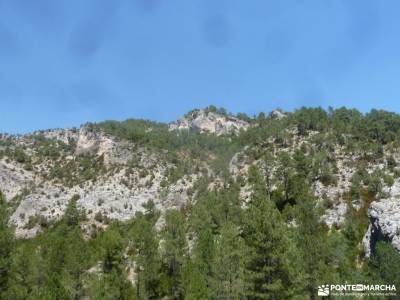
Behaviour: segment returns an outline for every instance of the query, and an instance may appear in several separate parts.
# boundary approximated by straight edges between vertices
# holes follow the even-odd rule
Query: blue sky
[[[289,110],[302,106],[347,106],[366,111],[372,108],[400,111],[400,34],[399,1],[343,0],[249,0],[84,0],[0,0],[0,132],[20,133],[44,128],[77,126],[83,122],[109,119],[144,118],[162,121],[171,121],[193,108],[215,104],[235,113],[241,111],[251,115],[260,111],[269,111],[277,107]]]

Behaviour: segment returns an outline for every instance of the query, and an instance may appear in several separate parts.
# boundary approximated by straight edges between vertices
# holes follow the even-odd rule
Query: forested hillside
[[[0,136],[0,264],[0,299],[280,299],[316,299],[318,285],[351,283],[394,284],[400,290],[400,115],[376,109],[364,114],[354,109],[301,108],[293,112],[275,111],[269,114],[261,113],[256,116],[235,115],[211,106],[202,110],[194,110],[172,125],[143,120],[109,121],[84,125],[78,129],[58,129],[17,136],[4,134]]]

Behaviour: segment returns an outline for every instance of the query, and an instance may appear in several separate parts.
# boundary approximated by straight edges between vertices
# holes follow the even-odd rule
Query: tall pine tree
[[[181,299],[182,295],[182,267],[187,256],[187,248],[185,224],[184,216],[179,210],[171,210],[166,213],[165,222],[166,222],[163,234],[164,242],[164,251],[163,256],[166,267],[167,277],[169,278],[170,286],[170,295],[172,299]]]
[[[136,270],[136,296],[138,300],[147,299],[157,299],[161,297],[160,284],[160,280],[161,262],[159,250],[159,241],[154,226],[154,220],[152,216],[150,217],[139,212],[135,217],[133,227],[131,232],[134,256],[134,261],[136,265],[135,272]]]
[[[302,194],[298,194],[296,214],[297,232],[296,239],[302,263],[302,268],[306,275],[306,294],[307,292],[312,300],[316,297],[316,291],[319,284],[325,284],[332,270],[330,270],[327,264],[326,257],[328,252],[326,248],[327,244],[326,233],[323,226],[320,221],[320,216],[316,207],[314,197],[311,192],[305,188]],[[305,183],[303,186],[306,187]]]
[[[251,200],[245,214],[243,230],[243,236],[245,240],[247,248],[246,270],[246,295],[248,299],[285,299],[290,297],[291,293],[291,274],[288,258],[286,255],[287,250],[291,247],[288,232],[287,226],[282,220],[280,213],[273,202],[269,198],[265,189],[265,184],[258,170],[253,170],[253,192]]]
[[[244,283],[244,243],[239,230],[238,226],[230,222],[227,222],[222,226],[220,235],[216,238],[216,253],[213,265],[213,289],[215,292],[216,299],[232,299],[230,300],[239,299],[243,295]]]

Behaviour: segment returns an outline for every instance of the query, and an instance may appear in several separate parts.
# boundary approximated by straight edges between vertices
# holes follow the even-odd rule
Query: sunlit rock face
[[[235,134],[239,133],[240,130],[247,130],[249,126],[249,123],[243,120],[231,116],[218,114],[218,113],[202,110],[194,110],[188,114],[188,115],[169,125],[169,130],[193,130],[197,131],[201,133],[209,133],[218,135]]]
[[[278,120],[282,119],[286,117],[286,114],[279,109],[276,109],[274,110],[269,113],[269,117],[272,119],[278,119]]]
[[[384,199],[371,203],[368,213],[371,222],[367,232],[364,237],[363,242],[366,255],[367,257],[374,253],[375,249],[376,243],[380,241],[387,241],[391,243],[394,248],[400,251],[400,199],[392,194],[392,197],[388,199]]]
[[[151,200],[162,211],[173,208],[179,208],[191,198],[188,194],[198,176],[197,174],[186,174],[174,182],[166,186],[161,183],[167,179],[167,175],[174,166],[163,160],[160,153],[149,150],[107,134],[100,129],[89,124],[84,124],[77,130],[60,129],[42,131],[22,136],[2,136],[3,142],[9,138],[11,147],[20,147],[32,164],[28,170],[26,162],[20,162],[7,156],[0,159],[0,188],[7,200],[14,206],[9,223],[15,227],[16,236],[20,238],[31,238],[41,231],[42,224],[60,220],[64,214],[68,204],[73,197],[78,197],[77,206],[85,212],[87,218],[83,225],[90,227],[93,223],[102,226],[95,217],[101,215],[105,218],[124,221],[133,217],[137,211],[143,211],[143,204]],[[98,168],[99,172],[95,178],[84,179],[70,184],[59,181],[53,174],[69,168],[78,167],[71,172],[72,179],[76,179],[83,170],[84,165],[80,165],[79,161],[84,161],[91,168]],[[57,148],[57,157],[49,158],[40,153],[41,146],[36,146],[35,141],[39,137],[46,144],[54,143],[62,145]],[[7,146],[0,146],[0,150],[4,150]]]

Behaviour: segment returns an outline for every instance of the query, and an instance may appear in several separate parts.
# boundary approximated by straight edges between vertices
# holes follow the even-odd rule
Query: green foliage
[[[400,270],[400,254],[389,244],[385,242],[378,242],[376,246],[376,253],[374,257],[372,263],[375,270],[376,268],[378,275],[381,279],[383,283],[388,284],[394,284],[396,287],[400,285],[400,274],[398,270]]]
[[[28,221],[24,227],[26,229],[31,229],[38,225],[42,228],[46,228],[50,225],[48,220],[43,215],[39,215],[38,214],[29,216]]]
[[[170,287],[169,286],[170,295],[175,299],[181,299],[183,294],[182,273],[182,269],[188,254],[185,223],[184,217],[180,211],[176,210],[170,210],[165,217],[165,226],[163,234],[164,242],[163,260],[165,265],[166,273]]]
[[[19,147],[15,147],[13,155],[15,160],[20,163],[24,163],[28,160],[28,156],[25,153],[22,148]]]
[[[92,277],[89,285],[88,293],[91,297],[91,299],[98,299],[103,300],[114,299],[129,300],[133,300],[137,299],[135,295],[135,291],[131,284],[124,278],[125,274],[123,273],[119,273],[114,270],[110,272],[99,277]]]
[[[84,212],[78,210],[77,205],[77,200],[78,202],[80,196],[78,195],[74,195],[71,199],[64,214],[64,219],[67,225],[70,226],[75,227],[73,226],[78,226],[81,221],[85,220],[86,217]]]
[[[320,108],[304,108],[304,107],[299,110],[295,111],[291,117],[293,118],[294,122],[297,126],[298,132],[301,135],[306,135],[307,131],[311,130],[314,131],[325,131],[328,127],[328,122],[329,122],[327,113],[324,109]]]
[[[312,194],[308,189],[299,195],[298,204],[296,212],[296,222],[298,226],[296,233],[296,240],[302,265],[302,269],[305,274],[305,290],[311,298],[315,296],[315,291],[319,285],[329,281],[330,270],[326,254],[327,252],[326,233],[319,219],[319,214],[315,207],[315,203]]]
[[[135,295],[135,291],[131,283],[127,279],[127,275],[125,266],[124,255],[125,245],[124,240],[117,228],[110,226],[112,227],[99,237],[102,251],[101,258],[101,272],[100,276],[95,274],[90,277],[88,292],[95,299],[136,299]]]
[[[14,249],[14,239],[13,232],[8,226],[8,217],[7,204],[4,196],[0,190],[0,296],[3,291],[8,287],[9,279],[12,274],[11,270],[12,256],[11,256]]]
[[[145,147],[153,151],[161,151],[159,154],[168,162],[172,163],[175,166],[169,170],[168,178],[170,183],[174,183],[184,175],[195,171],[199,160],[206,161],[211,164],[216,174],[227,173],[228,162],[240,146],[236,138],[212,135],[213,134],[202,134],[192,131],[182,131],[178,132],[169,131],[166,124],[159,123],[143,120],[127,120],[122,122],[110,121],[103,122],[92,126],[102,129],[107,133],[115,136],[119,138],[128,140],[139,146]]]
[[[65,185],[70,187],[90,180],[95,181],[99,175],[104,174],[106,171],[104,164],[104,156],[97,157],[87,156],[78,156],[73,159],[64,161],[56,162],[50,171],[48,177],[51,180],[55,180]]]
[[[5,294],[3,295],[5,299],[33,299],[43,293],[37,283],[45,281],[45,274],[43,274],[43,270],[40,266],[42,262],[40,256],[37,254],[35,245],[28,243],[23,243],[14,252],[11,270],[12,274],[9,287]]]
[[[287,228],[283,222],[279,212],[272,201],[267,197],[263,191],[264,182],[260,178],[260,176],[254,176],[258,179],[253,182],[253,195],[249,206],[246,211],[244,220],[243,231],[243,235],[247,246],[245,278],[246,278],[246,290],[245,294],[251,299],[281,299],[290,297],[292,280],[288,258],[285,254],[290,245],[290,241],[288,237]]]
[[[390,244],[378,242],[374,256],[370,261],[362,256],[360,242],[368,227],[367,209],[371,201],[384,196],[384,185],[390,188],[399,174],[395,157],[399,144],[400,118],[397,114],[374,110],[366,114],[344,108],[324,110],[320,108],[300,108],[281,120],[269,118],[262,113],[252,119],[242,113],[239,117],[253,125],[237,136],[218,136],[187,131],[169,132],[167,125],[143,120],[109,121],[93,125],[97,129],[134,143],[134,152],[151,151],[167,166],[168,175],[161,185],[164,190],[188,173],[203,174],[190,192],[194,199],[179,210],[174,209],[161,214],[152,200],[144,205],[144,213],[138,213],[128,222],[114,222],[99,212],[94,218],[102,225],[91,229],[96,233],[89,238],[80,227],[86,215],[78,209],[78,195],[72,198],[62,219],[51,223],[38,215],[30,217],[27,229],[40,224],[43,233],[30,240],[15,240],[12,228],[8,227],[9,206],[15,206],[22,196],[7,204],[0,193],[0,299],[293,299],[316,298],[317,285],[328,283],[353,283],[375,281],[400,285],[398,276],[399,254]],[[75,149],[72,141],[66,144],[38,135],[32,138],[35,153],[6,139],[0,142],[0,157],[20,163],[28,170],[35,171],[36,164],[49,160],[55,161],[46,178],[70,187],[96,178],[110,171],[105,168],[103,157],[81,156],[65,158]],[[321,221],[321,209],[331,207],[334,200],[325,196],[325,206],[318,204],[311,189],[314,184],[335,185],[338,179],[336,150],[339,146],[350,159],[349,166],[356,168],[349,193],[339,195],[349,203],[345,222],[338,230],[326,228]],[[233,154],[240,151],[237,160],[250,165],[247,174],[242,173],[233,179],[228,169]],[[253,189],[248,204],[239,195],[248,185]],[[231,116],[225,110],[210,106],[205,111]],[[138,154],[129,164],[131,170],[141,165]],[[360,200],[365,204],[358,210],[352,207],[351,200]],[[151,170],[142,168],[141,177],[151,176]],[[368,172],[373,164],[381,164],[384,168]]]
[[[156,299],[158,295],[163,294],[161,287],[160,280],[161,262],[159,250],[159,241],[154,226],[154,219],[153,214],[145,215],[140,213],[136,215],[131,231],[132,243],[133,244],[131,249],[133,253],[136,266],[135,270],[137,279],[136,288],[136,295],[137,299]]]
[[[205,275],[199,271],[198,267],[197,267],[195,262],[188,260],[183,267],[182,275],[183,279],[183,283],[184,299],[190,300],[205,299],[209,299],[209,292],[207,284],[207,279]]]
[[[213,274],[213,278],[211,286],[214,291],[216,299],[241,299],[245,287],[244,280],[245,282],[244,271],[245,249],[244,242],[239,230],[238,226],[230,222],[226,222],[221,228],[220,235],[216,237],[215,245],[215,254],[212,273]]]

